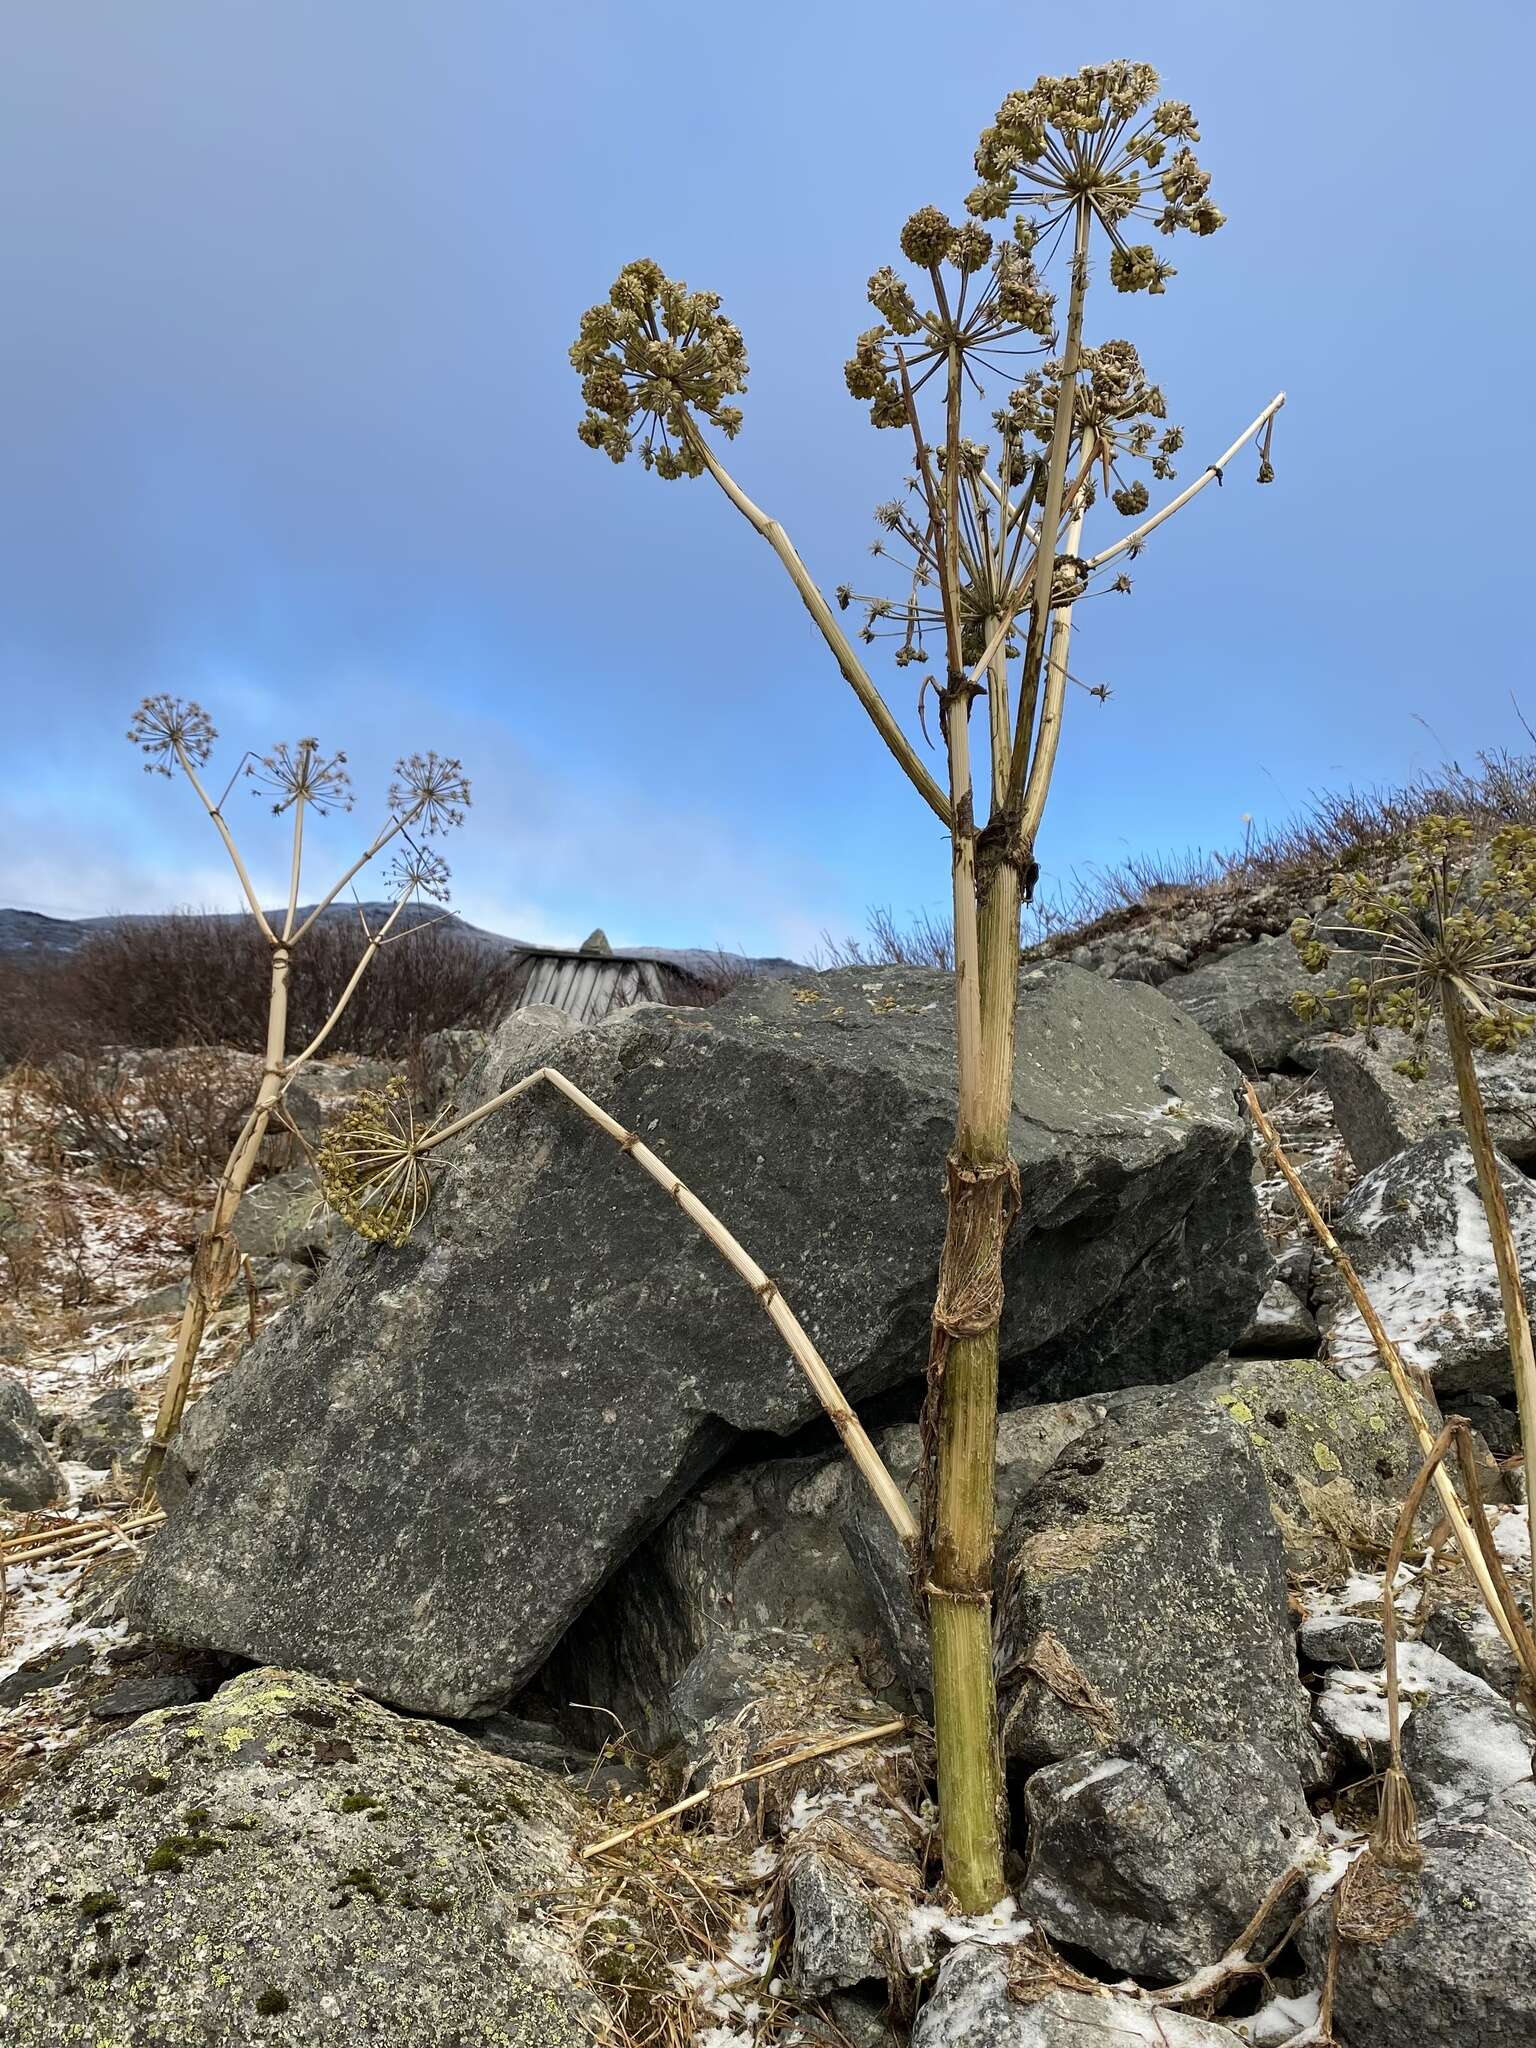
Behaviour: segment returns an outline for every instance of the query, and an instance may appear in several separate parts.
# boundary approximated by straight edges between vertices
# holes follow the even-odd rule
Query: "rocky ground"
[[[1351,1307],[1237,1108],[1247,1072],[1436,1407],[1472,1420],[1495,1539],[1528,1612],[1530,1552],[1497,1291],[1443,1072],[1410,1094],[1386,1056],[1306,1035],[1290,1010],[1289,904],[1261,900],[1122,928],[1025,972],[1013,1137],[1024,1201],[1008,1250],[996,1607],[1012,1836],[1009,1899],[979,1922],[954,1915],[939,1884],[925,1638],[902,1554],[749,1295],[602,1134],[536,1093],[460,1142],[424,1224],[400,1251],[343,1240],[301,1166],[277,1160],[242,1224],[254,1284],[223,1312],[157,1525],[134,1520],[132,1476],[173,1334],[190,1201],[106,1174],[86,1142],[13,1148],[37,1119],[12,1076],[8,1197],[36,1223],[56,1197],[92,1218],[84,1253],[36,1231],[31,1285],[12,1287],[0,1421],[9,1596],[0,1653],[0,2038],[21,2048],[333,2041],[448,2048],[577,2043],[1062,2048],[1524,2044],[1536,2037],[1536,1786],[1514,1666],[1432,1512],[1422,1515],[1396,1586],[1408,1768],[1426,1860],[1400,1879],[1365,1855],[1387,1755],[1382,1570],[1418,1446]],[[920,1487],[916,1394],[943,1211],[936,1176],[954,1100],[944,976],[854,969],[742,989],[714,1011],[635,1010],[587,1032],[529,1012],[478,1046],[439,1045],[424,1080],[467,1101],[553,1061],[666,1157],[771,1271],[860,1408],[910,1499]],[[1536,1060],[1516,1053],[1488,1068],[1517,1230],[1536,1255],[1529,1133]],[[360,1079],[334,1068],[316,1088],[312,1125]]]

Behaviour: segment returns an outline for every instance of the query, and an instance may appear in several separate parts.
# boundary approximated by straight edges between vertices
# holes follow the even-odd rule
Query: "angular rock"
[[[1291,1001],[1306,979],[1289,938],[1270,935],[1205,956],[1193,969],[1162,982],[1162,991],[1183,1008],[1247,1074],[1265,1074],[1295,1065],[1298,1050],[1315,1033],[1317,1026],[1300,1020]]]
[[[878,1689],[895,1680],[921,1702],[929,1688],[926,1630],[911,1593],[909,1562],[865,1484],[840,1450],[719,1472],[692,1494],[634,1554],[560,1642],[540,1681],[553,1698],[603,1701],[644,1748],[660,1748],[675,1733],[668,1698],[684,1667],[720,1630],[790,1630],[830,1636],[851,1651]],[[1103,1420],[1103,1405],[1084,1399],[1007,1411],[999,1419],[996,1482],[1000,1522],[1070,1440]],[[877,1449],[914,1508],[918,1506],[920,1443],[916,1423],[899,1423],[874,1433]]]
[[[1317,1775],[1288,1612],[1285,1556],[1260,1461],[1242,1424],[1220,1412],[1175,1421],[1133,1415],[1078,1440],[1019,1504],[1006,1536],[1010,1596],[998,1621],[1007,1753],[1025,1770],[1157,1730],[1189,1740],[1243,1741],[1270,1746],[1310,1782]]]
[[[463,1734],[397,1717],[346,1689],[297,1674],[258,1669],[231,1681],[207,1704],[149,1715],[26,1786],[0,1830],[0,1897],[6,1901],[0,1956],[0,2038],[11,2048],[159,2048],[159,2043],[241,2048],[254,2041],[433,2048],[480,2042],[582,2048],[598,2015],[560,1921],[536,1908],[574,1881],[572,1842],[581,1808],[544,1774],[487,1757]]]
[[[1241,1741],[1186,1741],[1151,1729],[1107,1754],[1093,1750],[1034,1773],[1027,1785],[1029,1866],[1019,1910],[1054,1939],[1087,1949],[1114,1971],[1175,1982],[1224,1956],[1252,1919],[1269,1890],[1315,1833],[1294,1767],[1269,1748]]]
[[[1432,1033],[1428,1050],[1430,1073],[1419,1083],[1396,1071],[1397,1063],[1418,1051],[1405,1034],[1385,1029],[1374,1047],[1359,1037],[1316,1040],[1308,1050],[1333,1101],[1337,1124],[1358,1170],[1366,1174],[1427,1136],[1462,1130],[1461,1108],[1441,1027]],[[1475,1059],[1494,1140],[1507,1157],[1524,1169],[1536,1164],[1536,1045],[1527,1039],[1507,1053],[1476,1053]]]
[[[94,1398],[84,1412],[60,1422],[55,1439],[60,1457],[98,1471],[110,1471],[115,1463],[127,1468],[141,1455],[145,1435],[132,1386],[113,1387]]]
[[[467,1027],[450,1027],[427,1035],[421,1042],[418,1055],[419,1089],[423,1104],[434,1112],[454,1099],[466,1082],[474,1066],[487,1050],[492,1035],[485,1030]]]
[[[1520,1681],[1520,1666],[1481,1599],[1469,1591],[1462,1591],[1453,1585],[1433,1589],[1432,1602],[1424,1618],[1422,1643],[1488,1684],[1501,1699],[1515,1698]]]
[[[968,1944],[954,1949],[943,1961],[934,1993],[919,2013],[911,2048],[1240,2048],[1240,2037],[1224,2027],[1108,1990],[1098,1994],[1057,1989],[1044,1998],[1026,1998],[1030,1987],[1012,1983],[1018,1973],[1009,1948]]]
[[[1329,1612],[1307,1616],[1299,1626],[1297,1634],[1298,1651],[1303,1660],[1315,1666],[1369,1671],[1383,1668],[1384,1640],[1382,1622],[1364,1614]]]
[[[134,1590],[145,1624],[174,1640],[339,1672],[402,1704],[454,1716],[487,1711],[527,1681],[574,1615],[741,1431],[793,1432],[817,1414],[802,1378],[766,1320],[712,1251],[608,1139],[550,1090],[534,1091],[457,1143],[434,1206],[404,1249],[353,1246],[233,1370],[215,1395],[221,1420],[194,1492],[158,1539]],[[754,982],[711,1010],[639,1007],[579,1031],[514,1016],[500,1031],[477,1079],[488,1092],[551,1060],[658,1150],[776,1277],[855,1401],[920,1375],[943,1220],[941,1178],[954,1107],[950,981],[936,972],[854,970],[793,982]],[[1154,993],[1058,966],[1023,976],[1012,1144],[1020,1164],[1024,1205],[1008,1241],[1003,1356],[1008,1384],[1056,1392],[1156,1375],[1171,1358],[1219,1350],[1249,1320],[1264,1268],[1232,1070],[1188,1018]]]
[[[40,1431],[39,1413],[29,1389],[21,1379],[13,1374],[0,1372],[0,1422],[9,1421],[18,1423],[33,1431]]]
[[[1532,1782],[1531,1744],[1510,1706],[1484,1681],[1421,1645],[1408,1645],[1418,1653],[1405,1688],[1411,1708],[1402,1735],[1402,1757],[1413,1788],[1421,1822],[1476,1819],[1502,1793]]]
[[[125,1676],[92,1701],[90,1712],[95,1719],[133,1719],[150,1712],[191,1703],[200,1697],[201,1687],[185,1672]]]
[[[18,1413],[0,1411],[0,1506],[21,1512],[33,1511],[47,1506],[67,1495],[67,1483],[54,1456],[35,1427]]]
[[[1265,1291],[1249,1327],[1231,1347],[1234,1354],[1274,1357],[1290,1352],[1316,1352],[1319,1336],[1317,1325],[1308,1308],[1284,1280],[1276,1278]]]
[[[1219,1411],[1240,1426],[1259,1458],[1292,1569],[1304,1572],[1339,1556],[1340,1541],[1360,1534],[1389,1543],[1401,1506],[1422,1462],[1417,1440],[1384,1368],[1349,1379],[1325,1361],[1295,1357],[1221,1362],[1173,1386],[1108,1397],[1111,1414],[1133,1416],[1141,1427],[1155,1427],[1157,1416]]]
[[[1441,1396],[1466,1390],[1497,1394],[1509,1390],[1512,1376],[1491,1241],[1477,1192],[1473,1158],[1465,1139],[1455,1132],[1426,1137],[1362,1179],[1332,1220],[1336,1236],[1357,1269],[1369,1297],[1407,1362],[1425,1368]],[[1357,1310],[1334,1279],[1321,1318],[1333,1359],[1345,1373],[1375,1366],[1376,1356]],[[1507,1165],[1501,1174],[1523,1271],[1536,1271],[1536,1187]]]
[[[1536,2035],[1536,1830],[1513,1814],[1492,1811],[1478,1824],[1439,1826],[1424,1837],[1425,1863],[1420,1872],[1389,1880],[1344,1921],[1357,1936],[1340,1942],[1334,2009],[1336,2037],[1351,2048],[1485,2048],[1527,2048]],[[1327,1914],[1321,1911],[1308,1922],[1306,1946],[1319,1966],[1328,1952]]]

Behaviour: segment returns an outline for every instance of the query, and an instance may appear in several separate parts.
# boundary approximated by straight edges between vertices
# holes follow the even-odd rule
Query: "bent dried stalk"
[[[1459,990],[1445,979],[1439,992],[1464,1126],[1473,1158],[1480,1197],[1489,1228],[1511,1356],[1522,1439],[1528,1517],[1536,1517],[1536,1355],[1508,1207],[1469,1036],[1466,1007]]]
[[[1245,1082],[1245,1097],[1254,1124],[1317,1239],[1345,1281],[1427,1461],[1437,1445],[1400,1353],[1388,1334],[1353,1265],[1326,1222],[1263,1109],[1251,1082]],[[1521,1618],[1485,1519],[1481,1535],[1466,1512],[1444,1467],[1438,1461],[1433,1468],[1433,1483],[1464,1560],[1501,1635],[1519,1663],[1528,1686],[1536,1687],[1536,1641]]]
[[[1395,1584],[1423,1498],[1433,1477],[1466,1426],[1454,1418],[1441,1430],[1404,1499],[1386,1562],[1381,1601],[1390,1760],[1381,1790],[1377,1824],[1371,1836],[1371,1850],[1384,1866],[1403,1869],[1417,1868],[1424,1860],[1417,1836],[1415,1800],[1402,1760],[1400,1699]]]
[[[557,1090],[621,1148],[675,1203],[746,1283],[788,1348],[904,1546],[913,1546],[918,1526],[904,1497],[822,1357],[774,1282],[714,1213],[648,1147],[556,1068],[541,1067],[478,1107],[449,1122],[417,1127],[408,1111],[402,1116],[375,1098],[341,1120],[320,1153],[322,1188],[337,1211],[365,1236],[401,1243],[426,1206],[431,1189],[422,1158],[544,1082]]]

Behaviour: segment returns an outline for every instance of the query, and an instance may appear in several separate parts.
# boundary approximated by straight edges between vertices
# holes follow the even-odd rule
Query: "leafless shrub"
[[[61,1050],[84,1057],[110,1048],[251,1047],[263,1042],[269,995],[271,946],[248,920],[185,913],[130,921],[91,937],[79,950],[61,958],[7,963],[0,971],[0,1060],[45,1059]],[[406,1057],[421,1037],[448,1026],[489,1023],[506,1000],[515,961],[503,960],[470,934],[445,922],[414,931],[408,944],[383,949],[343,1010],[326,1049],[381,1059]],[[334,1011],[368,943],[360,925],[339,918],[317,925],[293,959],[288,1018],[300,1042],[307,1042]]]

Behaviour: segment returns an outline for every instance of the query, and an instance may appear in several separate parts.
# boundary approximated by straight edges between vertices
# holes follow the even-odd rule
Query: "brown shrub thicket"
[[[0,962],[0,1060],[44,1063],[65,1054],[96,1055],[104,1048],[259,1046],[265,1031],[272,949],[247,919],[187,914],[140,919],[94,935],[70,955]],[[516,964],[452,925],[432,924],[388,943],[356,991],[327,1045],[327,1052],[403,1059],[426,1034],[447,1026],[488,1023],[508,996]],[[305,1043],[330,1014],[363,952],[365,938],[357,923],[338,919],[317,924],[293,962],[289,1013],[292,1037]]]

